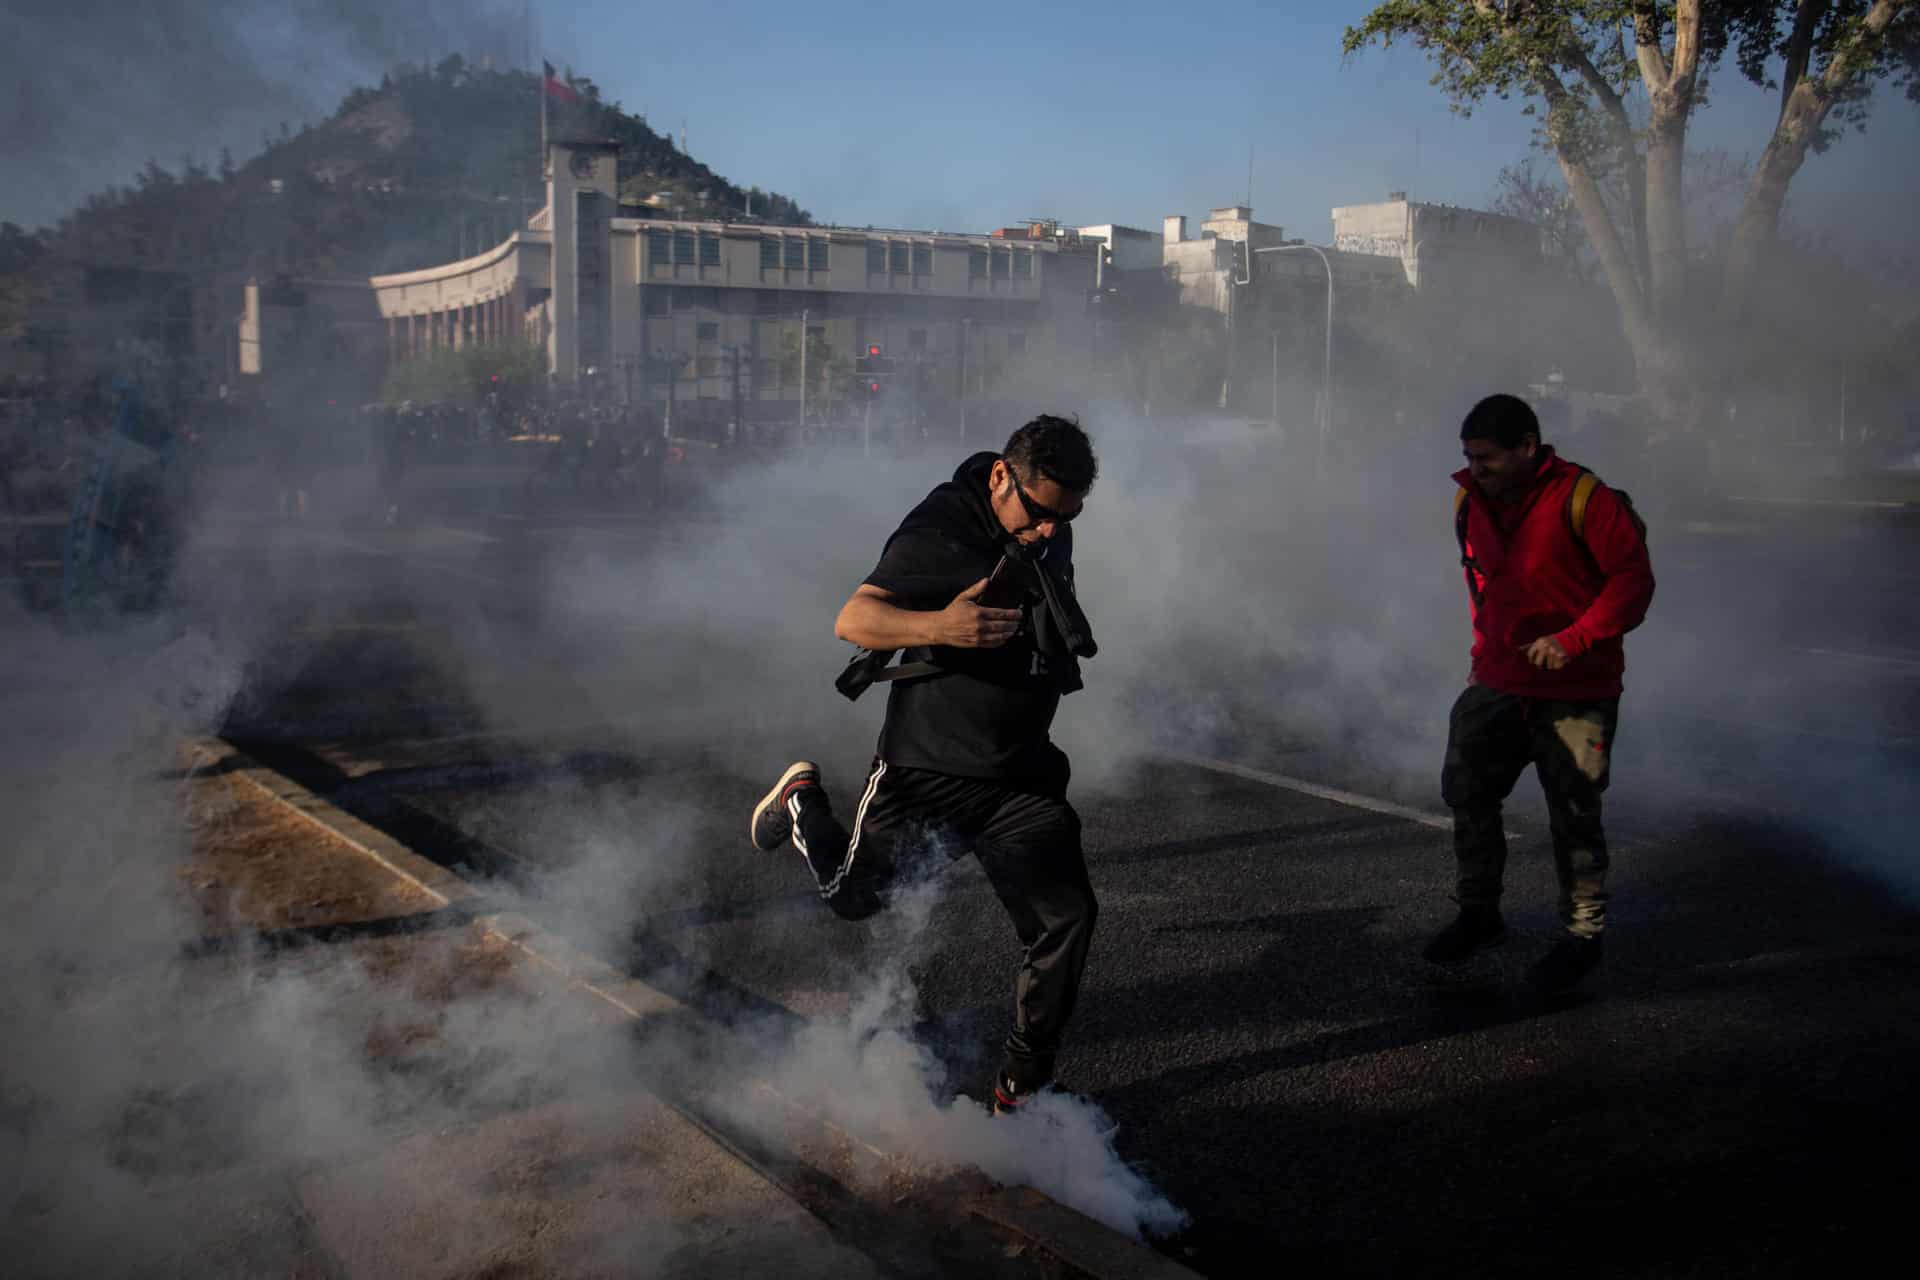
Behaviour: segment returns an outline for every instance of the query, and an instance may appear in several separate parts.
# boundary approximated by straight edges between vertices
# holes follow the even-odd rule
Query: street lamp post
[[[1270,423],[1277,430],[1279,422],[1279,345],[1280,331],[1276,327],[1271,334],[1272,353],[1271,358],[1271,380],[1270,384],[1271,396]]]
[[[959,326],[958,361],[958,428],[960,441],[964,442],[967,434],[967,410],[968,342],[971,324],[971,317],[962,317]]]
[[[1320,410],[1319,435],[1316,460],[1316,479],[1324,480],[1327,446],[1332,410],[1331,368],[1334,310],[1334,278],[1330,261],[1323,250],[1311,244],[1269,246],[1249,250],[1247,279],[1234,281],[1238,285],[1250,284],[1252,277],[1252,254],[1298,251],[1311,251],[1321,259],[1327,278],[1325,321],[1325,340],[1323,360],[1323,386]],[[1275,401],[1277,418],[1277,332],[1275,342]]]

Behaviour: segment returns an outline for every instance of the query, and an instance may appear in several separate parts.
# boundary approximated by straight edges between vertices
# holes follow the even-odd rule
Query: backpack
[[[1569,496],[1565,513],[1569,529],[1576,543],[1593,563],[1592,554],[1584,539],[1584,521],[1591,496],[1601,483],[1597,475],[1583,467],[1577,467],[1579,474]],[[1466,535],[1468,516],[1466,488],[1459,487],[1454,496],[1455,531],[1470,595],[1476,607],[1481,601],[1478,566],[1469,552]],[[1612,489],[1644,544],[1649,528],[1626,490]]]

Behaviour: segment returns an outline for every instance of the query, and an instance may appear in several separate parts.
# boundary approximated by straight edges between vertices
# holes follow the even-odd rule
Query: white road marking
[[[1816,647],[1795,648],[1796,653],[1859,663],[1878,664],[1920,670],[1920,653],[1905,651],[1896,654],[1880,653],[1864,653]]]
[[[1182,752],[1156,752],[1161,758],[1330,801],[1363,810],[1400,818],[1435,829],[1451,831],[1453,825],[1451,816],[1400,804],[1214,758]]]

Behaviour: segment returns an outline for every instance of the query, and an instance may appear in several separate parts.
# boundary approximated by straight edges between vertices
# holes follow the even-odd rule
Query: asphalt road
[[[1579,997],[1547,1004],[1523,993],[1519,972],[1552,938],[1552,876],[1536,802],[1516,800],[1507,948],[1462,974],[1435,975],[1416,958],[1421,941],[1448,916],[1449,840],[1444,829],[1258,780],[1260,771],[1431,806],[1407,775],[1274,724],[1252,707],[1200,749],[1243,767],[1240,774],[1164,760],[1146,736],[1075,787],[1103,918],[1061,1083],[1096,1099],[1121,1126],[1120,1148],[1195,1220],[1168,1248],[1210,1274],[1783,1275],[1841,1272],[1899,1242],[1914,1184],[1911,1064],[1920,1059],[1920,926],[1910,854],[1920,656],[1911,648],[1920,534],[1906,525],[1785,518],[1663,532],[1661,617],[1686,660],[1630,692],[1615,783],[1615,911],[1603,978]],[[998,905],[970,860],[939,873],[925,929],[839,923],[812,899],[794,855],[756,856],[744,840],[746,809],[795,748],[753,723],[661,736],[676,703],[640,676],[641,703],[573,677],[618,627],[555,629],[514,566],[554,552],[639,575],[638,562],[719,534],[700,522],[534,520],[516,531],[454,513],[404,530],[252,527],[206,544],[216,579],[276,620],[228,732],[428,853],[531,890],[558,924],[722,1017],[832,1017],[904,961],[916,991],[917,1034],[959,1093],[980,1091],[1003,1033],[1017,948]],[[823,755],[845,808],[871,737],[846,733]],[[493,629],[483,656],[443,657],[479,607]]]

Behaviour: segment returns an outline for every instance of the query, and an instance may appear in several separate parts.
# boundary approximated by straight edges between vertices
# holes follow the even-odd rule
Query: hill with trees
[[[377,86],[354,89],[326,121],[296,128],[287,123],[262,140],[261,153],[240,164],[225,150],[213,158],[188,154],[171,167],[153,158],[131,183],[97,192],[51,227],[36,231],[0,223],[0,333],[26,349],[50,341],[48,316],[74,289],[61,281],[80,269],[179,273],[210,284],[257,276],[344,278],[415,269],[470,254],[503,239],[544,200],[539,151],[541,76],[474,65],[454,54],[432,67],[399,67]],[[811,217],[789,197],[736,186],[614,102],[608,104],[590,78],[566,73],[578,102],[550,101],[550,136],[617,140],[623,199],[639,214],[646,198],[680,216],[732,220],[752,215],[762,221],[808,223]]]

